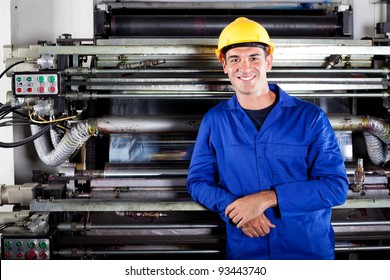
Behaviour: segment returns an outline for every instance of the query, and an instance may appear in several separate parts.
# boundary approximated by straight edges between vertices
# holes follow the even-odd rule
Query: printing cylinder
[[[217,37],[224,27],[235,19],[238,16],[197,16],[193,15],[184,17],[180,17],[176,15],[161,16],[149,15],[133,16],[135,15],[113,15],[111,18],[111,36],[142,36],[146,37],[165,36],[195,37],[202,36]],[[262,24],[268,31],[270,36],[299,37],[303,36],[310,37],[334,37],[343,30],[336,15],[326,16],[313,16],[291,15],[276,16],[264,15],[261,16],[249,16],[247,17]]]

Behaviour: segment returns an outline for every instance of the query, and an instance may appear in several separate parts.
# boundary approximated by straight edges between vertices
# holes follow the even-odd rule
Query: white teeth
[[[253,79],[253,77],[241,77],[239,78],[245,81],[247,81]]]

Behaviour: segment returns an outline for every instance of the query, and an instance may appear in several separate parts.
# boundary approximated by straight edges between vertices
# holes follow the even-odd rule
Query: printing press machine
[[[336,235],[336,258],[390,258],[390,212],[389,163],[390,159],[389,88],[390,45],[387,36],[388,22],[377,23],[378,38],[352,39],[353,11],[349,6],[338,6],[338,0],[323,4],[277,5],[265,6],[259,1],[236,3],[230,1],[192,4],[171,2],[149,5],[144,1],[103,1],[95,6],[93,39],[80,39],[64,33],[56,42],[43,42],[26,46],[4,46],[4,56],[8,67],[17,64],[8,74],[13,80],[8,103],[1,105],[0,123],[28,130],[32,136],[15,143],[1,143],[3,149],[28,144],[50,171],[32,169],[32,181],[17,185],[0,185],[0,205],[11,207],[8,213],[1,212],[1,255],[3,259],[224,259],[225,226],[217,214],[209,211],[191,200],[185,188],[186,176],[192,149],[203,114],[219,102],[232,96],[233,90],[214,53],[218,35],[224,26],[239,16],[246,16],[262,23],[269,32],[275,48],[273,69],[268,73],[269,82],[278,84],[288,93],[321,106],[327,114],[336,133],[345,161],[350,182],[347,203],[333,209],[333,225]],[[4,117],[13,112],[13,120]]]

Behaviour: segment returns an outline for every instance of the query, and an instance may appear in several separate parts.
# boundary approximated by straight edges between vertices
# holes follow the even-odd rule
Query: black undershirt
[[[247,113],[251,119],[258,131],[259,131],[266,118],[270,112],[271,112],[274,107],[276,103],[275,101],[272,105],[263,109],[257,110],[244,109]]]

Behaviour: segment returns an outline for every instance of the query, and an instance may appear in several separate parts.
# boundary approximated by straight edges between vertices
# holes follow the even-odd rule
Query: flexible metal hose
[[[384,164],[389,161],[390,157],[389,145],[390,143],[390,125],[386,121],[382,119],[369,116],[361,116],[347,115],[341,116],[336,114],[328,116],[329,119],[334,130],[362,131],[366,142],[367,152],[371,161],[376,165]],[[383,143],[386,144],[386,148],[384,152],[383,148]]]
[[[50,136],[51,142],[54,148],[56,148],[57,147],[59,142],[61,141],[62,136],[58,131],[57,132],[55,128],[51,127],[50,130]]]
[[[71,130],[67,133],[64,136],[58,144],[56,148],[53,149],[53,146],[47,135],[44,135],[34,141],[35,148],[39,157],[46,165],[51,166],[57,166],[63,163],[68,159],[73,156],[90,137],[93,133],[93,129],[91,130],[89,126],[88,122],[80,122],[73,126]],[[31,131],[33,135],[38,132],[42,129],[36,125],[31,125]]]
[[[379,165],[385,163],[385,157],[383,149],[383,144],[381,140],[377,137],[367,132],[363,132],[364,137],[366,142],[367,150],[367,152],[371,161],[376,165]]]

